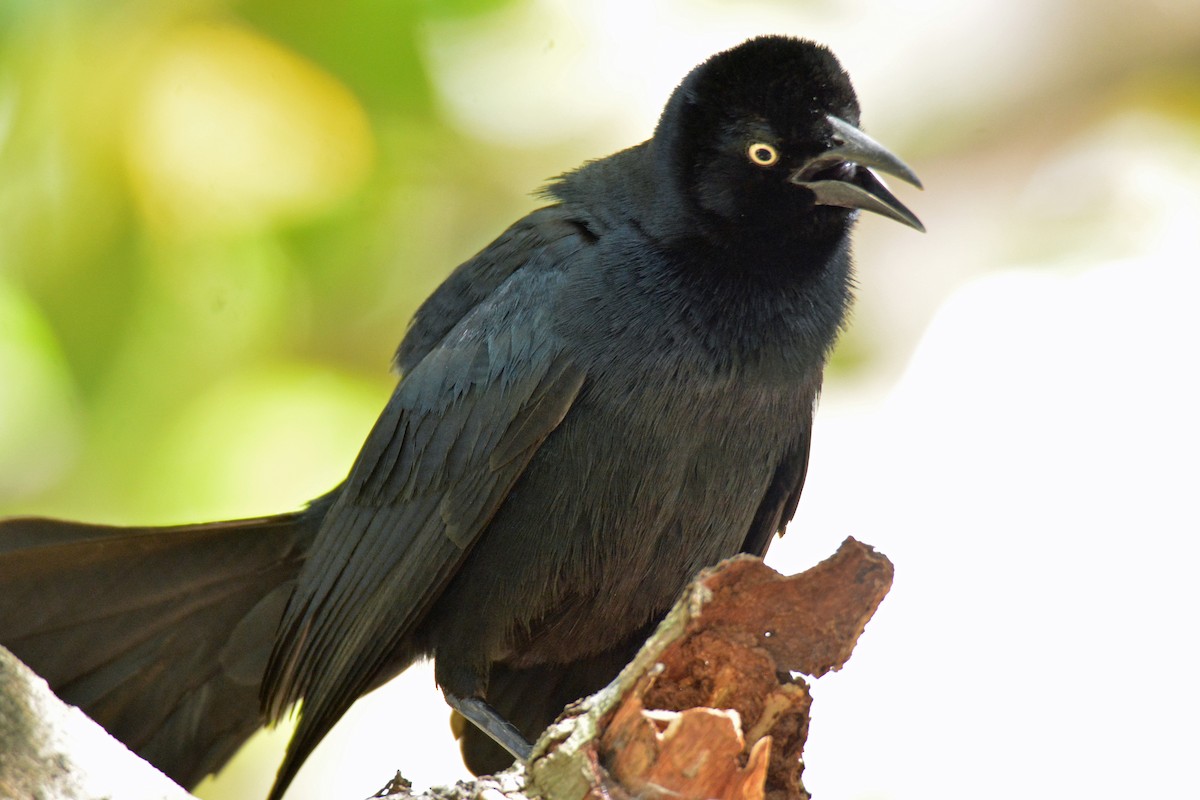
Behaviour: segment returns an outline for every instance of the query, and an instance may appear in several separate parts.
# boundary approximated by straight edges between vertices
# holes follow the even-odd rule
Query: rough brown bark
[[[840,668],[850,656],[860,634],[891,586],[893,567],[886,557],[850,538],[835,555],[804,573],[785,578],[748,555],[731,559],[697,577],[632,663],[607,688],[573,705],[536,743],[529,765],[472,783],[413,796],[401,782],[380,795],[392,798],[516,800],[532,796],[560,800],[647,798],[726,798],[730,800],[808,800],[801,778],[811,702],[807,684],[794,673],[816,677]]]

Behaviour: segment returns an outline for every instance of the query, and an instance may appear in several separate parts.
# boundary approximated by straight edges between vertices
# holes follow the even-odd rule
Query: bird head
[[[816,237],[845,229],[855,209],[874,212],[923,231],[922,222],[889,191],[875,172],[886,173],[921,188],[918,178],[902,161],[859,129],[859,106],[849,78],[829,49],[809,41],[781,36],[763,36],[713,56],[690,72],[671,97],[656,128],[653,146],[675,188],[700,217],[726,230],[733,227],[749,232],[766,232],[784,225],[791,236]]]

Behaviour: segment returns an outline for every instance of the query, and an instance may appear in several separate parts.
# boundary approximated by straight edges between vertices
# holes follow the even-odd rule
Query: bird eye
[[[747,151],[748,156],[753,163],[760,166],[773,166],[779,159],[779,154],[775,147],[769,144],[761,142],[755,142],[750,145]]]

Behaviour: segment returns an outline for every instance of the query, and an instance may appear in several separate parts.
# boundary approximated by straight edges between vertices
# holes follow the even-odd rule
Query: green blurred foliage
[[[393,383],[386,364],[415,307],[447,272],[531,203],[488,169],[495,156],[442,121],[419,43],[427,21],[493,12],[509,0],[301,2],[184,0],[105,2],[0,3],[0,476],[0,513],[50,513],[129,523],[270,512],[301,503],[341,479]]]

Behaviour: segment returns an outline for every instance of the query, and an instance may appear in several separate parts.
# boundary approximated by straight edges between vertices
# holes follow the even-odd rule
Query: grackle
[[[572,700],[611,680],[697,570],[739,552],[762,555],[796,510],[808,463],[811,420],[825,364],[851,301],[850,231],[860,209],[921,229],[919,220],[884,187],[875,170],[920,186],[910,168],[859,129],[859,107],[849,79],[829,50],[810,41],[766,35],[717,54],[695,68],[671,94],[651,139],[562,175],[544,190],[549,204],[521,219],[453,273],[418,310],[394,360],[401,379],[343,483],[301,511],[265,518],[166,528],[120,528],[26,517],[0,522],[0,640],[132,749],[187,786],[219,768],[254,730],[300,704],[298,724],[270,797],[279,798],[311,751],[356,699],[427,656],[448,703],[474,725],[460,729],[465,760],[475,772],[504,768]]]

